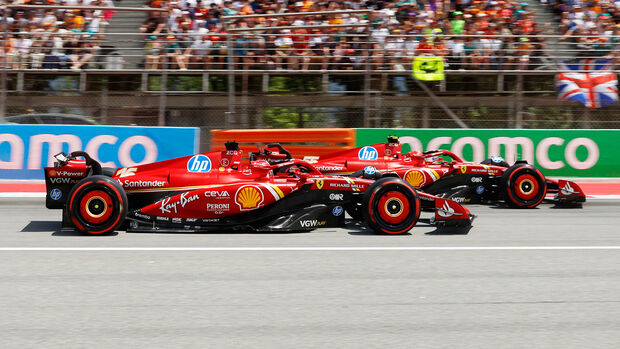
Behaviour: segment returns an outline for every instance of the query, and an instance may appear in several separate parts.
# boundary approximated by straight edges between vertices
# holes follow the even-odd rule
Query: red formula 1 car
[[[360,206],[357,218],[364,220],[377,233],[397,234],[409,231],[420,218],[421,200],[432,203],[436,210],[431,222],[438,226],[470,227],[473,216],[468,209],[453,201],[417,191],[401,178],[388,178],[378,181],[360,178],[324,175],[308,162],[285,157],[273,164],[257,159],[269,155],[267,150],[252,154],[248,165],[242,165],[242,152],[234,142],[228,142],[225,150],[205,153],[137,166],[114,169],[104,169],[85,152],[75,152],[68,156],[62,153],[56,156],[57,162],[54,167],[44,168],[47,190],[46,207],[63,210],[63,225],[88,234],[106,234],[124,225],[128,231],[206,231],[215,229],[226,230],[279,231],[306,231],[321,227],[344,226],[344,207],[354,202]]]
[[[537,168],[523,161],[518,161],[511,166],[499,157],[494,157],[481,163],[466,162],[452,152],[445,150],[438,150],[422,153],[414,151],[405,154],[401,154],[401,145],[396,137],[388,137],[388,142],[338,152],[322,156],[318,158],[306,157],[321,172],[327,174],[337,174],[370,179],[376,179],[388,176],[400,177],[422,191],[443,198],[448,198],[460,203],[489,203],[503,201],[511,207],[522,208],[535,208],[546,198],[547,194],[554,194],[552,201],[559,205],[568,206],[578,206],[585,201],[585,194],[576,183],[564,180],[554,180],[546,178]]]

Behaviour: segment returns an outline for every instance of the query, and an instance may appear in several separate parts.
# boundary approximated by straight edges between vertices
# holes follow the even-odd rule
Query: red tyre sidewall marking
[[[119,210],[122,211],[122,206],[126,203],[122,201],[122,197],[119,192],[115,187],[111,186],[105,181],[97,181],[94,183],[100,183],[110,189],[115,193],[118,200],[120,204],[119,206]],[[85,183],[77,188],[71,198],[69,202],[69,209],[71,213],[73,208],[73,200],[80,189],[87,185],[92,183]],[[82,231],[87,231],[79,222],[72,214],[72,221],[76,227]],[[107,228],[99,231],[88,231],[88,233],[93,234],[100,234],[110,230]],[[110,227],[115,227],[121,217],[119,213],[114,223]]]
[[[382,229],[383,232],[387,234],[395,235],[404,233],[408,231],[415,225],[417,221],[417,217],[419,217],[420,208],[415,191],[413,191],[410,187],[406,187],[412,194],[416,203],[416,219],[413,220],[408,226],[401,230],[397,231],[387,231],[384,229]]]
[[[79,230],[83,231],[87,230],[82,226],[77,219],[73,213],[72,215],[73,209],[73,204],[75,196],[79,193],[80,189],[87,185],[91,184],[87,182],[83,184],[74,191],[73,194],[69,200],[69,211],[71,214],[72,221],[76,227],[78,227]]]
[[[517,177],[514,184],[516,191],[516,195],[523,200],[527,201],[532,199],[538,195],[539,186],[537,181],[535,177],[529,174],[524,174]],[[525,181],[531,183],[532,187],[531,191],[528,193],[522,192],[522,185]]]
[[[540,199],[536,202],[532,204],[523,206],[521,207],[529,208],[537,206],[544,199],[545,195],[542,195]],[[507,190],[508,194],[512,201],[512,202],[516,202],[515,198],[512,194],[511,190]],[[512,179],[512,177],[517,171],[513,171],[510,175],[508,179],[508,183],[511,183]],[[537,170],[536,171],[540,177],[540,178],[544,178],[544,176],[539,172],[541,171]],[[544,187],[546,193],[546,184],[544,184],[543,189]]]
[[[98,181],[95,183],[100,183],[105,185],[108,189],[110,189],[116,194],[118,202],[119,202],[119,212],[122,211],[122,207],[126,203],[122,201],[122,197],[119,192],[115,187],[111,186],[109,186],[106,182],[102,181]],[[95,234],[99,234],[110,231],[109,230],[109,228],[108,228],[98,231],[92,231],[88,233]],[[118,214],[114,223],[109,226],[111,227],[115,227],[119,221],[122,215]]]
[[[410,207],[408,198],[400,192],[394,191],[388,191],[383,194],[379,200],[378,207],[379,211],[379,215],[381,219],[390,224],[397,224],[401,223],[406,220],[410,211]],[[401,206],[401,210],[396,214],[392,214],[388,212],[388,207],[394,200],[399,202]]]
[[[80,213],[83,219],[89,223],[93,224],[97,224],[102,223],[109,219],[112,214],[113,210],[113,203],[112,199],[109,194],[101,190],[93,190],[82,197],[80,201]],[[101,214],[97,215],[92,214],[88,209],[88,205],[91,201],[96,199],[100,199],[104,203],[105,207]]]

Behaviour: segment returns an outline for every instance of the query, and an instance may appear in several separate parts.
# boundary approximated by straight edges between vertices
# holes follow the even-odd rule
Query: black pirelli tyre
[[[545,197],[547,188],[544,175],[535,167],[529,164],[520,163],[512,166],[505,171],[502,177],[502,188],[504,196],[504,201],[510,206],[516,208],[534,208],[540,204]]]
[[[68,217],[77,230],[85,234],[94,235],[101,235],[110,234],[122,224],[127,212],[127,196],[124,190],[118,182],[104,175],[96,175],[84,179],[75,185],[69,194],[65,209]]]
[[[417,223],[420,213],[420,201],[415,189],[402,179],[391,177],[387,177],[379,180],[372,184],[365,193],[362,202],[364,219],[370,227],[376,232],[380,234],[402,234],[410,230]]]

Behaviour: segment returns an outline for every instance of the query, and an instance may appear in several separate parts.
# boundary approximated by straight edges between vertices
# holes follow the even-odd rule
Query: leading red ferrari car
[[[49,209],[63,209],[63,225],[87,234],[107,234],[117,229],[127,220],[127,231],[205,231],[209,230],[302,231],[325,227],[343,226],[345,207],[355,204],[359,209],[354,218],[364,220],[376,233],[399,234],[409,231],[419,219],[421,207],[432,207],[436,214],[430,220],[437,226],[470,227],[473,216],[468,209],[453,201],[417,191],[410,184],[399,178],[387,178],[380,180],[324,175],[307,161],[284,157],[277,164],[258,159],[270,155],[268,150],[252,154],[248,165],[242,165],[242,152],[236,142],[228,142],[225,150],[198,154],[139,166],[114,169],[106,169],[84,152],[74,152],[69,156],[63,153],[58,154],[56,166],[44,168],[47,190],[46,205]]]
[[[445,150],[428,151],[424,153],[413,151],[403,154],[397,137],[388,137],[387,142],[331,153],[318,158],[306,157],[320,172],[327,174],[337,174],[372,179],[392,176],[399,177],[422,191],[439,197],[448,198],[460,203],[494,203],[502,200],[511,207],[522,208],[535,208],[546,198],[547,194],[554,194],[552,201],[561,206],[578,206],[585,201],[585,194],[576,183],[564,180],[555,180],[547,178],[534,166],[524,161],[518,161],[511,166],[499,157],[494,157],[481,163],[467,162],[452,152]]]

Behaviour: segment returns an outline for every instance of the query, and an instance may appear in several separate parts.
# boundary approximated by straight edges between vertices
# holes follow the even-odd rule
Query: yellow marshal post
[[[425,81],[433,81],[444,80],[445,76],[444,71],[443,57],[420,56],[414,58],[412,66],[412,74],[415,79]]]

